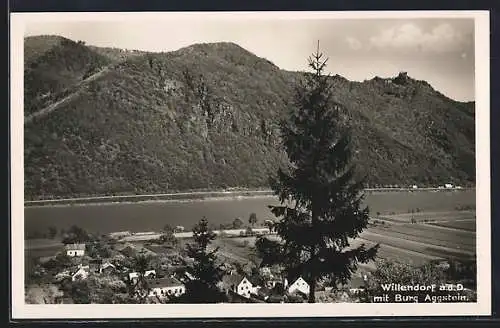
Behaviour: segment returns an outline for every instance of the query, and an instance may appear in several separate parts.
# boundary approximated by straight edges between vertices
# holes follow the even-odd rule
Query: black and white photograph
[[[255,317],[413,315],[479,315],[491,313],[489,137],[489,12],[406,12],[63,13],[11,14],[11,21],[12,281],[13,316],[18,318]]]

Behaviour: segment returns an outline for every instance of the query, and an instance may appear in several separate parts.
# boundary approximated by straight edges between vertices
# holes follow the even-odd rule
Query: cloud
[[[456,51],[462,48],[469,40],[459,31],[454,28],[449,24],[441,24],[436,26],[431,30],[427,32],[423,31],[420,27],[412,23],[407,23],[402,25],[384,30],[379,34],[370,38],[370,43],[371,47],[384,49],[388,48],[404,50],[417,50],[429,52],[440,52]]]
[[[362,48],[362,44],[358,39],[351,37],[346,37],[346,41],[351,49],[356,50],[358,50]]]

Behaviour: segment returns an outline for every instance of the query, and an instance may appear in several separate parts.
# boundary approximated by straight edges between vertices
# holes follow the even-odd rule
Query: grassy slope
[[[123,53],[116,49],[98,49],[67,41],[54,46],[37,58],[35,67],[27,70],[25,113],[41,108],[41,101],[36,96],[49,91],[55,96],[42,104],[46,105],[75,88],[80,92],[72,101],[33,123],[25,125],[25,149],[26,199],[53,196],[98,195],[114,193],[140,193],[234,186],[257,187],[266,185],[268,176],[285,158],[278,145],[279,135],[276,122],[289,105],[293,81],[300,77],[299,73],[287,72],[231,43],[202,44],[163,54]],[[408,79],[389,85],[383,80],[374,79],[363,83],[350,82],[340,77],[333,77],[337,100],[347,106],[353,118],[356,158],[360,173],[367,174],[370,185],[441,182],[454,178],[459,182],[474,181],[474,134],[473,105],[457,103],[437,93],[425,83]],[[91,70],[106,67],[112,68],[83,89],[77,84]]]

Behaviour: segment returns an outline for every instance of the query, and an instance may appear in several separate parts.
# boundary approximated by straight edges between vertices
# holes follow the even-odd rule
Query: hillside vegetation
[[[287,160],[281,148],[277,123],[290,104],[294,84],[303,73],[286,71],[232,43],[198,44],[168,53],[149,53],[108,48],[98,48],[58,37],[30,37],[25,40],[25,51],[31,54],[25,69],[25,116],[51,108],[25,124],[25,199],[97,195],[164,192],[193,189],[213,189],[231,187],[266,187],[268,175]],[[425,82],[401,74],[392,79],[377,78],[363,82],[351,82],[339,76],[332,76],[337,100],[349,110],[357,152],[355,158],[360,175],[366,175],[370,186],[419,184],[473,183],[475,179],[474,148],[474,103],[460,103],[443,96]]]

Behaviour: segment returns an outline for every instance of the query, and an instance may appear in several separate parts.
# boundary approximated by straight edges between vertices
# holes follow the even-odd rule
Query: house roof
[[[259,288],[257,292],[259,294],[257,295],[266,296],[270,296],[272,293],[273,292],[269,289],[265,287],[260,287],[262,288]]]
[[[365,285],[365,283],[362,277],[356,276],[355,276],[351,278],[350,283],[350,288],[363,288]]]
[[[163,278],[155,279],[149,283],[151,288],[166,287],[175,287],[184,286],[184,284],[175,278],[171,277],[167,277]]]
[[[86,273],[87,275],[89,272],[89,268],[85,266],[86,267],[80,267],[76,270],[74,272],[72,275],[74,278],[77,275]]]
[[[104,263],[101,267],[101,269],[105,269],[109,267],[114,268],[112,269],[116,269],[115,265],[114,265],[111,263],[108,262]]]
[[[257,276],[249,276],[251,277],[247,277],[247,278],[250,282],[252,285],[257,286],[259,285],[259,277]]]
[[[224,285],[224,286],[229,287],[233,285],[236,286],[240,284],[241,282],[245,277],[245,276],[238,274],[230,274],[232,275],[227,275],[223,277],[222,281]]]
[[[298,280],[302,280],[303,281],[307,284],[308,284],[307,281],[300,276],[298,277],[294,280],[293,281],[293,282],[288,285],[290,286],[294,284],[297,283]]]
[[[79,244],[68,244],[65,246],[67,250],[85,250],[85,244],[81,243]]]

